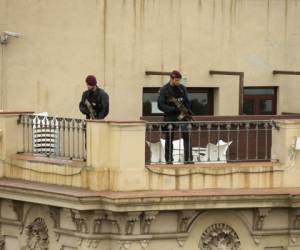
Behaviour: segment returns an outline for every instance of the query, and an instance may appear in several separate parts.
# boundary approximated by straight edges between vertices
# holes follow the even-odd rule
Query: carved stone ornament
[[[254,215],[254,219],[253,226],[254,230],[262,230],[263,228],[264,222],[266,217],[267,217],[271,210],[271,208],[259,208],[255,210]]]
[[[85,215],[85,218],[80,211],[75,210],[71,209],[71,214],[72,220],[76,227],[76,230],[79,232],[84,233],[88,233],[87,219]]]
[[[13,210],[15,213],[18,221],[23,222],[24,210],[24,206],[23,202],[17,201],[12,201],[12,204]]]
[[[119,249],[122,250],[128,250],[130,248],[131,242],[129,241],[119,241]]]
[[[83,243],[84,239],[82,238],[78,238],[77,243],[78,246],[81,246]]]
[[[4,236],[0,236],[0,250],[5,250],[5,240]]]
[[[24,226],[24,203],[19,201],[12,200],[11,203],[12,201],[12,207],[14,212],[16,216],[17,221],[21,222],[20,223],[20,234],[24,233],[23,232]]]
[[[107,220],[111,223],[112,227],[113,233],[121,234],[121,222],[119,217],[116,213],[108,212],[107,215]]]
[[[296,215],[295,216],[295,217],[293,225],[294,229],[300,229],[300,215],[298,214]]]
[[[189,211],[189,210],[187,211],[183,211],[179,212],[178,217],[178,232],[187,232],[188,230],[189,225],[191,220],[196,214],[194,210]]]
[[[214,224],[208,227],[203,233],[201,237],[200,245],[200,249],[203,250],[241,250],[241,244],[238,236],[234,230],[229,226],[225,224],[221,223],[217,224]]]
[[[262,235],[253,235],[253,239],[256,245],[259,245],[261,241],[262,237]]]
[[[126,226],[125,228],[125,232],[128,236],[129,235],[133,234],[135,225],[138,220],[139,222],[139,217],[141,213],[142,212],[129,212],[127,218]]]
[[[289,236],[289,241],[291,245],[296,244],[299,238],[299,235],[298,235],[293,234]]]
[[[300,228],[300,210],[298,207],[297,209],[293,209],[293,213],[294,211],[292,218],[292,223],[291,228],[297,230],[299,230]]]
[[[151,224],[155,219],[158,213],[158,211],[147,211],[146,213],[145,211],[143,218],[141,226],[141,230],[143,234],[149,234],[151,230],[150,231],[151,227]]]
[[[88,240],[88,248],[97,248],[100,242],[100,240]]]
[[[102,231],[102,225],[105,220],[107,220],[107,215],[104,213],[101,213],[97,214],[97,216],[95,220],[94,218],[93,231],[96,234],[100,234]]]
[[[51,219],[52,219],[54,224],[54,228],[59,228],[60,224],[59,226],[60,222],[60,208],[56,207],[51,207],[49,208],[49,212]]]
[[[186,240],[187,239],[179,238],[178,237],[177,242],[180,247],[183,247]]]
[[[147,240],[142,240],[141,239],[140,244],[142,248],[142,249],[146,249],[149,245],[149,242],[151,241]]]
[[[26,250],[48,250],[49,240],[48,234],[48,230],[46,225],[44,219],[40,218],[37,218],[29,225],[26,228],[27,241]]]

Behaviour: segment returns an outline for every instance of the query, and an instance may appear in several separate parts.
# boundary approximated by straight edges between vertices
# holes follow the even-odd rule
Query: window
[[[191,108],[194,115],[213,115],[213,88],[196,88],[192,87],[187,89],[189,94],[189,98],[191,102]],[[143,90],[143,116],[159,116],[163,115],[163,112],[159,110],[157,104],[158,94],[159,88],[152,88],[145,87]]]
[[[277,102],[276,104],[277,94],[277,88],[275,87],[247,87],[245,88],[244,89],[244,94],[243,113],[247,115],[275,115],[277,106],[276,108]]]

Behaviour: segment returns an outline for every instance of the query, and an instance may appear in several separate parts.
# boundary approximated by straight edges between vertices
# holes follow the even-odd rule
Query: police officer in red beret
[[[189,109],[191,108],[191,104],[188,95],[187,89],[180,82],[182,76],[180,72],[176,70],[171,72],[169,82],[162,86],[159,91],[158,106],[159,109],[164,112],[164,122],[186,122],[186,119],[180,120],[180,111],[176,105],[170,99],[174,98],[179,102]],[[180,126],[184,143],[184,162],[188,164],[193,164],[192,155],[191,134],[188,128],[187,123],[182,123],[178,126]],[[175,128],[174,123],[169,123],[165,128],[165,135],[166,139],[165,146],[165,159],[167,164],[173,164],[173,150],[174,128]]]
[[[87,91],[83,92],[81,100],[79,106],[80,111],[84,114],[86,115],[86,119],[103,119],[108,115],[109,111],[109,97],[107,93],[102,89],[97,86],[97,81],[96,77],[92,75],[88,75],[85,80],[87,87]]]

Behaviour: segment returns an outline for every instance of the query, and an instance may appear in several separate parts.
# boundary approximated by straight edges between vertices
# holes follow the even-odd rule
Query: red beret
[[[173,78],[177,78],[181,79],[182,77],[181,73],[179,71],[175,70],[174,70],[170,73],[170,77]]]
[[[95,86],[97,83],[96,77],[92,75],[88,75],[85,80],[87,84],[87,85],[91,86]]]

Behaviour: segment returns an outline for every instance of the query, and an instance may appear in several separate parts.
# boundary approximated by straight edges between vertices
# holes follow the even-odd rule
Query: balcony
[[[296,137],[300,135],[300,116],[270,116],[200,117],[187,126],[179,123],[166,124],[158,120],[147,120],[125,122],[113,121],[88,121],[77,119],[55,117],[35,116],[31,113],[21,112],[8,113],[2,112],[0,116],[0,124],[1,176],[45,183],[85,188],[98,191],[169,190],[196,190],[208,188],[266,188],[297,187],[297,160],[297,152],[294,147]],[[164,162],[164,150],[162,141],[166,139],[166,133],[174,133],[173,164],[169,165]],[[182,132],[186,133],[191,139],[192,155],[193,164],[184,164],[183,151]]]
[[[165,163],[165,150],[167,142],[171,145],[171,136],[174,135],[173,146],[173,157],[172,164],[184,164],[184,148],[191,148],[191,152],[185,152],[189,155],[185,157],[194,164],[207,163],[247,162],[262,161],[271,161],[271,150],[272,130],[277,128],[275,122],[271,120],[247,120],[227,121],[197,121],[189,123],[175,122],[171,123],[159,122],[146,122],[146,142],[148,149],[146,156],[146,164],[161,164]],[[184,147],[184,136],[186,139],[186,144]],[[166,149],[171,152],[171,146]]]

